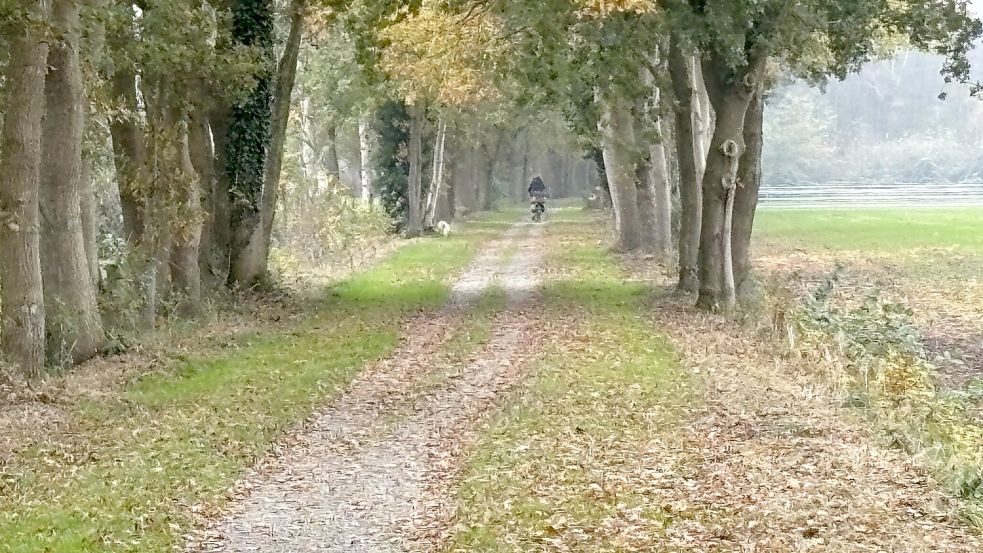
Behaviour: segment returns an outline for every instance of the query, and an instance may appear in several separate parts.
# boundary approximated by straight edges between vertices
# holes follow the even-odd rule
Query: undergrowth
[[[794,351],[804,356],[813,368],[821,368],[843,391],[848,404],[862,410],[894,445],[910,453],[918,464],[929,469],[952,491],[967,502],[963,515],[974,525],[983,528],[983,430],[970,411],[981,399],[981,386],[971,386],[964,390],[953,390],[940,385],[940,376],[933,359],[912,319],[913,311],[903,303],[886,301],[878,296],[870,296],[853,305],[838,303],[836,295],[839,273],[834,273],[794,311]]]

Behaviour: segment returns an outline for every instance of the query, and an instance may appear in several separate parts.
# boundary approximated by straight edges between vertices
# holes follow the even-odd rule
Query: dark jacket
[[[545,184],[541,178],[537,176],[531,182],[528,188],[529,195],[541,195],[545,194],[546,188]]]

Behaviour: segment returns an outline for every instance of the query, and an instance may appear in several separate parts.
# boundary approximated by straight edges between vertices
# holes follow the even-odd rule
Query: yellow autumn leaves
[[[655,10],[658,6],[658,0],[582,0],[578,3],[582,6],[578,13],[583,17],[604,17],[619,12],[624,12],[640,14],[651,12]]]
[[[382,68],[394,81],[409,104],[420,100],[455,106],[468,106],[499,96],[492,77],[498,58],[503,52],[504,44],[500,37],[502,28],[495,16],[482,12],[460,14],[444,12],[430,3],[425,3],[418,12],[390,26],[383,31],[382,38],[388,43],[382,53]]]

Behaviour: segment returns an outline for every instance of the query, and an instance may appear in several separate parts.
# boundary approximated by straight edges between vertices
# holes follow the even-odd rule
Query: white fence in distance
[[[767,185],[761,187],[759,205],[766,208],[811,209],[822,208],[927,207],[962,207],[983,206],[983,183],[935,184],[909,183],[873,184],[861,183],[828,183],[824,184],[784,185]]]

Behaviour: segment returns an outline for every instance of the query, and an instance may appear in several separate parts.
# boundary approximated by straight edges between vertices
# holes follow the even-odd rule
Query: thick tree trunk
[[[229,173],[231,212],[231,240],[228,285],[233,288],[253,286],[262,274],[263,264],[259,261],[261,244],[263,224],[263,193],[268,155],[271,148],[272,96],[272,64],[267,62],[255,74],[255,85],[245,100],[232,109],[228,134],[228,157],[225,170]],[[273,55],[273,4],[271,0],[238,0],[232,11],[232,38],[237,44],[258,49],[269,62]]]
[[[407,220],[406,233],[408,237],[414,237],[421,234],[423,226],[421,199],[422,193],[422,171],[423,167],[422,150],[423,131],[426,108],[419,100],[410,107],[410,134],[408,147],[409,163],[409,171],[407,187]]]
[[[306,0],[294,0],[291,5],[290,29],[282,57],[278,65],[273,98],[270,125],[270,140],[267,147],[264,167],[263,188],[260,209],[261,225],[257,226],[243,255],[239,256],[231,271],[237,283],[251,285],[267,278],[269,253],[279,191],[283,154],[293,89],[296,78],[300,44],[304,30]]]
[[[129,246],[129,271],[127,284],[132,284],[140,303],[134,318],[139,326],[152,327],[156,319],[157,275],[155,259],[158,237],[146,209],[151,183],[148,166],[149,154],[143,126],[136,118],[139,108],[137,101],[136,75],[132,67],[118,66],[111,79],[113,96],[123,110],[121,114],[110,119],[118,193],[122,210],[124,233]],[[126,41],[126,35],[113,42]]]
[[[702,182],[705,160],[695,127],[698,107],[696,81],[691,60],[681,49],[674,38],[670,49],[668,63],[676,103],[675,116],[675,140],[680,176],[679,192],[680,196],[680,225],[678,241],[679,271],[678,292],[695,293],[699,290],[698,262],[702,214]]]
[[[98,290],[101,280],[101,272],[99,264],[98,239],[99,224],[96,203],[95,192],[92,186],[92,180],[91,163],[83,159],[83,170],[79,188],[80,208],[82,223],[83,240],[89,273],[93,284]]]
[[[750,251],[753,226],[758,200],[761,181],[761,159],[763,143],[763,127],[764,99],[760,90],[752,99],[746,115],[744,128],[745,150],[740,163],[739,186],[735,199],[733,227],[733,257],[735,281],[738,295],[745,295],[752,285]]]
[[[661,122],[649,109],[644,100],[636,103],[634,124],[635,146],[642,156],[636,167],[637,195],[642,236],[642,248],[654,254],[662,261],[668,261],[671,238],[671,209],[669,183],[664,144],[662,143]],[[654,91],[651,100],[656,107],[661,101],[661,92],[655,85],[651,75],[647,69],[642,71],[641,79]]]
[[[634,142],[634,134],[630,107],[623,102],[601,97],[600,101],[602,114],[599,123],[605,169],[607,174],[614,209],[617,234],[615,248],[619,251],[625,252],[639,249],[642,244],[636,181],[636,164],[631,152],[631,146]]]
[[[372,158],[373,154],[372,123],[373,117],[369,114],[363,114],[358,123],[360,154],[360,178],[361,182],[360,195],[362,201],[367,204],[371,201],[373,193],[374,179],[373,161]]]
[[[6,35],[8,61],[5,70],[5,100],[3,126],[0,136],[0,270],[0,304],[2,311],[0,346],[6,359],[15,364],[27,377],[38,378],[43,371],[45,356],[45,316],[39,246],[39,211],[38,198],[41,158],[41,143],[46,64],[48,49],[43,23],[47,20],[49,5],[43,1],[25,0],[15,5],[22,6],[31,18],[30,23],[9,25]]]
[[[125,113],[111,117],[110,124],[118,189],[122,214],[124,235],[131,247],[140,242],[144,229],[142,200],[140,190],[146,182],[145,172],[147,156],[142,127],[135,119],[139,109],[137,101],[136,74],[130,67],[118,67],[112,77],[112,88],[114,99]]]
[[[763,66],[763,59],[753,62],[750,67],[734,74],[723,60],[715,55],[706,62],[705,74],[713,81],[707,83],[709,97],[713,105],[716,116],[716,123],[703,182],[703,217],[701,233],[699,260],[700,291],[697,305],[703,309],[714,311],[731,308],[730,291],[724,277],[734,269],[724,255],[730,251],[730,243],[725,244],[726,234],[731,231],[727,227],[729,172],[732,167],[732,156],[739,158],[745,150],[744,133],[745,116]]]
[[[43,160],[40,183],[41,247],[41,261],[47,322],[47,357],[57,365],[78,363],[95,355],[103,346],[105,338],[98,308],[96,287],[93,281],[86,252],[81,206],[82,152],[85,101],[82,72],[79,57],[80,27],[78,6],[74,0],[54,0],[51,23],[61,31],[59,38],[50,42],[45,90],[46,107],[43,126],[42,149]]]

